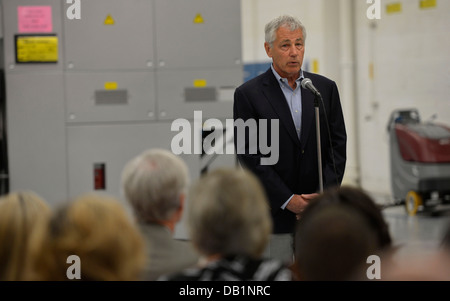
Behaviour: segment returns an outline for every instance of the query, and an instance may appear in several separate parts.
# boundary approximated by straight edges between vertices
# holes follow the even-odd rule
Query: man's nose
[[[298,55],[299,55],[300,50],[298,49],[297,48],[295,45],[292,45],[289,50],[289,55],[294,57]]]

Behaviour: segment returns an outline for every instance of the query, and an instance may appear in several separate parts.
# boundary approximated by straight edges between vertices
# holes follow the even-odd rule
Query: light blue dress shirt
[[[291,112],[291,114],[297,133],[299,139],[300,141],[301,131],[302,108],[301,85],[301,80],[304,78],[302,69],[300,72],[300,76],[296,80],[296,88],[292,89],[289,85],[287,78],[283,78],[277,73],[272,64],[271,67],[273,73],[277,79],[279,83]],[[287,205],[293,196],[293,194],[281,207],[284,210]]]

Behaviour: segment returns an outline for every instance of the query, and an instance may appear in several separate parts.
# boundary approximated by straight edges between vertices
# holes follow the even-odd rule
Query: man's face
[[[276,32],[276,38],[272,47],[267,43],[265,43],[265,49],[268,56],[272,58],[274,68],[280,76],[286,78],[293,77],[297,78],[303,62],[304,54],[304,42],[302,30],[298,29],[294,31],[290,31],[290,29],[285,27],[280,27]]]

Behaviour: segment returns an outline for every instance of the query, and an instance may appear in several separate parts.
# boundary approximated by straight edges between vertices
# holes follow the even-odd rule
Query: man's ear
[[[264,47],[268,56],[269,57],[271,58],[272,57],[271,50],[269,43],[265,42],[264,45]]]
[[[175,218],[177,221],[181,220],[183,213],[185,202],[185,197],[186,197],[184,193],[181,193],[179,197],[179,206],[174,214]]]

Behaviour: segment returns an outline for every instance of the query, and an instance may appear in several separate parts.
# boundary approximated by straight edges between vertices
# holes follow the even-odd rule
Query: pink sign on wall
[[[52,6],[18,6],[18,29],[19,33],[47,33],[52,32]]]

